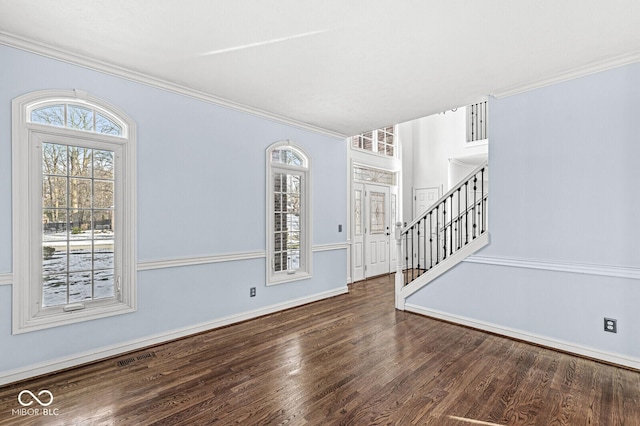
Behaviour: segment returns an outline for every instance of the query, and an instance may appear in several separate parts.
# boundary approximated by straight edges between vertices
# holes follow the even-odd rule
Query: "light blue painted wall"
[[[0,273],[11,273],[11,100],[21,94],[44,89],[81,89],[110,102],[131,116],[138,125],[138,260],[145,261],[265,250],[265,149],[275,141],[289,139],[300,145],[312,158],[313,209],[313,245],[346,243],[346,234],[337,232],[338,224],[346,224],[346,141],[215,105],[0,45],[0,228]],[[314,252],[314,274],[312,279],[269,287],[265,287],[265,260],[260,259],[138,272],[138,309],[136,313],[13,336],[11,332],[11,285],[0,286],[0,373],[191,326],[344,287],[347,282],[346,250]],[[249,298],[249,286],[258,288],[256,298]]]
[[[634,64],[498,100],[490,99],[490,191],[489,214],[491,242],[480,254],[487,256],[640,268],[640,243],[638,180],[638,162],[640,158],[640,64]],[[408,302],[416,305],[598,350],[640,358],[640,308],[640,284],[639,280],[464,263],[411,297]],[[618,334],[603,333],[604,316],[618,319]]]

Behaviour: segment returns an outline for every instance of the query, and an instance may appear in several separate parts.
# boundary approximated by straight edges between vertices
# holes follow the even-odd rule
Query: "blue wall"
[[[0,274],[11,273],[11,100],[20,95],[42,89],[79,89],[110,102],[131,116],[138,125],[137,199],[138,205],[137,241],[139,262],[265,250],[265,150],[271,143],[285,139],[293,140],[311,155],[312,163],[313,245],[346,243],[346,234],[337,232],[338,224],[346,225],[346,146],[343,140],[270,120],[0,45],[0,207]],[[11,285],[0,285],[0,372],[16,371],[115,345],[121,345],[185,328],[344,288],[347,282],[346,249],[314,252],[313,279],[265,287],[265,258],[138,272],[138,309],[135,313],[13,336],[11,332]],[[257,296],[249,299],[249,287],[258,287]]]
[[[492,243],[479,253],[481,263],[464,262],[411,297],[407,302],[423,309],[514,332],[524,338],[540,339],[578,349],[596,357],[612,355],[631,360],[628,364],[640,369],[640,280],[640,245],[638,173],[640,154],[640,64],[634,64],[496,100],[490,99],[489,161],[490,167],[489,228]],[[618,334],[603,332],[603,317],[618,319]],[[500,266],[500,261],[516,261],[512,267]],[[599,275],[581,273],[590,268]],[[557,266],[563,272],[551,270]]]

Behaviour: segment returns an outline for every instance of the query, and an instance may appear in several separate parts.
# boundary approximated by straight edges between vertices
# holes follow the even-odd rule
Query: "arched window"
[[[13,186],[14,313],[13,334],[135,311],[135,284],[136,270],[134,230],[135,216],[135,124],[122,112],[100,100],[80,91],[40,91],[21,96],[13,101],[13,134],[12,149],[14,173]]]
[[[310,157],[300,148],[289,141],[281,141],[270,146],[267,151],[267,284],[276,284],[311,277],[311,247],[310,168]]]

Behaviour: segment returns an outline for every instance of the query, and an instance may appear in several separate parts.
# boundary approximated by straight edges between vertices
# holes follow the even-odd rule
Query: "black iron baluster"
[[[460,199],[461,187],[459,187],[457,191],[458,205],[458,209],[456,221],[457,227],[457,232],[456,237],[457,243],[457,247],[458,251],[461,247],[461,243],[462,241],[461,234],[462,236],[461,230],[460,217],[461,219],[460,203]]]
[[[446,219],[446,201],[447,199],[445,198],[442,204],[443,204],[443,233],[444,231],[443,240],[443,260],[447,258],[447,237],[446,230],[447,232]]]
[[[436,259],[436,266],[439,262],[439,206],[437,206],[436,209]]]
[[[449,229],[450,239],[450,246],[449,244],[450,249],[450,253],[452,256],[454,247],[453,246],[453,192],[450,196],[450,215],[449,213],[450,219],[449,225],[450,231]]]
[[[418,278],[421,274],[420,265],[420,226],[421,218],[417,223],[417,242],[418,240],[417,247],[417,270]]]
[[[481,171],[481,213],[482,211],[481,220],[481,233],[484,233],[486,229],[486,225],[485,223],[486,219],[485,204],[484,183],[484,168],[482,168]]]
[[[469,243],[469,239],[468,214],[469,209],[468,202],[468,182],[469,181],[465,182],[465,245]]]
[[[409,235],[408,230],[405,235],[405,285],[409,284],[408,277],[408,264],[409,266],[408,257],[409,257],[408,244]]]
[[[433,266],[433,258],[432,254],[433,250],[433,237],[432,228],[433,230],[432,223],[432,210],[429,214],[429,229],[430,255],[430,270]]]
[[[427,216],[426,214],[423,218],[424,222],[424,228],[423,233],[424,231],[423,244],[424,244],[423,248],[423,252],[425,257],[424,262],[424,268],[425,272],[428,270],[427,265],[426,253],[427,235]]]
[[[474,175],[474,184],[473,188],[474,194],[473,199],[474,197],[473,212],[472,216],[473,220],[473,227],[472,236],[474,240],[476,237],[476,216],[477,196],[477,175]]]
[[[412,277],[411,281],[415,280],[414,279],[414,229],[415,225],[411,227],[412,242],[411,247],[411,277]]]

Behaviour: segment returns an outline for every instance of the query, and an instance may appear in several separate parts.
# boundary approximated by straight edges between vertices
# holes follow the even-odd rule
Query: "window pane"
[[[69,199],[70,207],[79,208],[91,208],[92,204],[91,189],[91,179],[83,179],[71,178],[69,185]]]
[[[67,178],[63,177],[43,176],[43,187],[42,191],[43,199],[43,208],[65,208],[67,204]]]
[[[359,190],[355,190],[354,195],[354,235],[362,235],[362,218],[361,214],[362,210],[362,206],[361,191]]]
[[[82,130],[89,131],[93,131],[94,127],[93,120],[93,110],[78,106],[72,105],[67,105],[67,127]]]
[[[69,161],[70,169],[70,175],[78,177],[92,177],[92,172],[91,149],[87,148],[79,147],[72,147],[70,146],[68,150]]]
[[[370,205],[370,228],[372,234],[380,234],[385,232],[385,225],[386,221],[385,216],[385,194],[377,192],[371,192]]]
[[[93,236],[94,240],[113,240],[113,217],[114,213],[113,210],[100,210],[98,211],[94,211],[93,230]]]
[[[122,135],[122,128],[118,125],[112,121],[102,115],[98,113],[94,113],[96,114],[95,119],[95,123],[96,127],[95,131],[98,133],[113,135],[120,136]]]
[[[94,257],[94,269],[97,273],[100,271],[113,270],[114,266],[114,261],[113,244],[101,244],[96,246]]]
[[[274,210],[275,212],[279,212],[282,211],[282,194],[276,193],[274,195]]]
[[[301,268],[300,267],[300,251],[298,250],[289,250],[287,253],[287,260],[288,270],[292,270]]]
[[[51,242],[49,243],[43,242],[43,258],[42,262],[43,272],[43,276],[48,276],[66,273],[67,269],[67,245],[66,240],[62,242]]]
[[[56,105],[43,107],[32,111],[30,119],[32,123],[37,123],[61,127],[65,127],[64,112],[64,104]]]
[[[43,174],[48,175],[67,175],[67,146],[58,144],[44,143],[42,147],[43,157]]]
[[[282,183],[285,178],[285,175],[281,173],[278,173],[274,174],[274,192],[279,193],[277,192],[282,192]]]
[[[76,303],[92,299],[93,295],[93,289],[90,270],[85,272],[69,273],[69,303]]]
[[[91,221],[92,217],[91,210],[75,210],[70,212],[70,240],[83,240],[91,238]]]
[[[66,241],[67,236],[66,232],[67,228],[67,218],[66,209],[47,209],[43,211],[43,241]]]
[[[43,276],[43,294],[42,301],[43,307],[47,307],[67,304],[67,274],[58,274],[60,275]]]
[[[91,271],[93,266],[92,245],[92,240],[75,240],[70,242],[69,253],[69,262],[68,267],[69,271]]]
[[[93,207],[97,209],[108,208],[112,208],[114,204],[114,181],[108,181],[95,179],[94,181],[93,202]]]
[[[300,216],[296,214],[288,214],[287,217],[287,230],[294,231],[300,231]]]
[[[94,298],[97,299],[107,298],[115,296],[114,275],[114,269],[109,269],[107,270],[100,270],[95,272],[94,277]]]
[[[114,270],[115,266],[113,225],[114,211],[114,155],[113,151],[99,150],[93,152],[90,148],[52,144],[43,144],[43,266],[43,306],[52,306],[94,299],[96,288],[100,289],[99,298],[114,297]]]
[[[293,165],[298,166],[304,166],[304,159],[296,152],[290,149],[283,148],[272,151],[271,156],[271,161],[277,163]]]
[[[112,179],[114,178],[114,153],[110,151],[98,150],[94,150],[93,155],[93,162],[94,176],[95,178]]]

